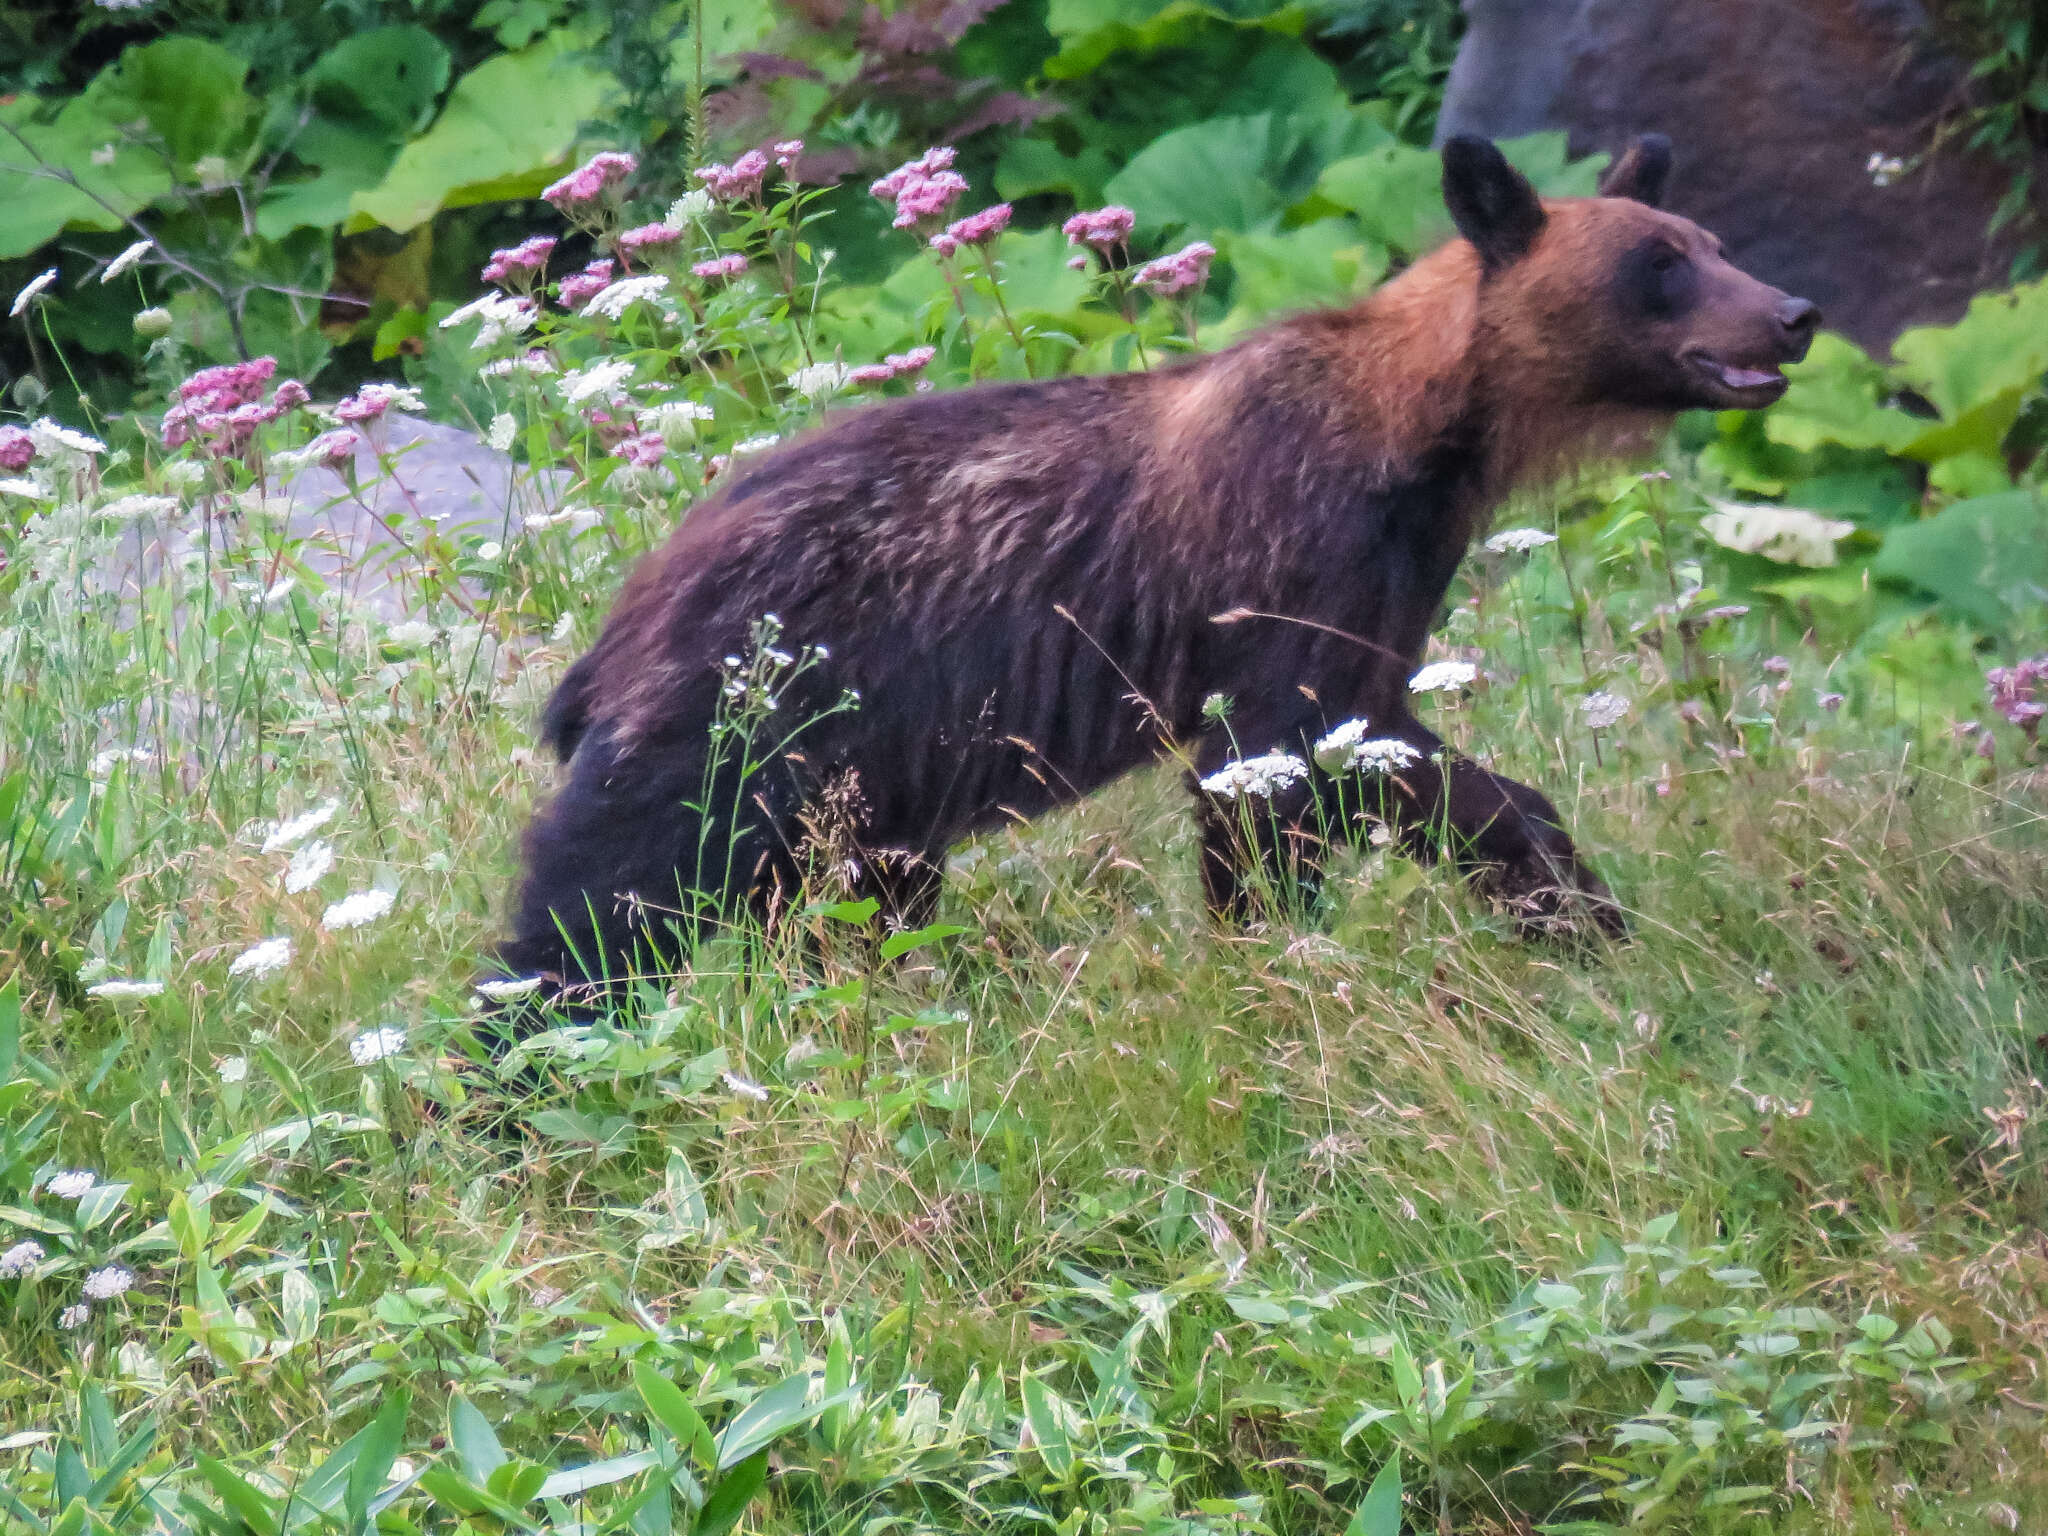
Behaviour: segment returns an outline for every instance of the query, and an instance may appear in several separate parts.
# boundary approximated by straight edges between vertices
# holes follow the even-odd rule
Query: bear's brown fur
[[[960,838],[1074,798],[1183,744],[1199,777],[1241,752],[1295,751],[1354,716],[1419,748],[1424,761],[1395,780],[1382,810],[1416,853],[1448,851],[1533,922],[1576,912],[1613,927],[1616,912],[1540,794],[1451,755],[1410,713],[1406,686],[1460,558],[1508,490],[1692,408],[1761,405],[1783,391],[1779,363],[1803,355],[1815,312],[1727,265],[1712,235],[1654,208],[1669,145],[1643,140],[1610,173],[1601,197],[1544,203],[1488,142],[1459,139],[1445,148],[1445,195],[1462,235],[1353,308],[1289,319],[1230,349],[1148,373],[983,386],[854,411],[743,467],[633,574],[596,646],[567,673],[545,720],[568,781],[533,824],[506,968],[576,984],[666,959],[702,919],[791,892],[800,880],[807,811],[831,784],[858,785],[859,882],[912,919],[934,899],[945,850]],[[782,647],[830,650],[781,690],[742,770],[734,732],[717,730],[729,668],[765,613],[778,616]],[[1263,856],[1312,880],[1327,778],[1319,772],[1274,797]],[[1199,795],[1205,888],[1219,911],[1247,907],[1239,808]],[[1227,729],[1204,719],[1206,696],[1232,699]]]

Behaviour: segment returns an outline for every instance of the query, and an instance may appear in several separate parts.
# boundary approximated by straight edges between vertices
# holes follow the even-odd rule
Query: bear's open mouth
[[[1685,355],[1685,360],[1713,386],[1709,392],[1725,399],[1732,405],[1744,407],[1771,403],[1785,392],[1788,382],[1775,363],[1760,369],[1728,363],[1702,350],[1690,350]]]

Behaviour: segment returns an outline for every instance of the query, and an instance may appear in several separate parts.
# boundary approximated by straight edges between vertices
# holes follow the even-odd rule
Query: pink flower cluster
[[[698,169],[695,174],[714,198],[724,202],[735,202],[758,197],[769,164],[768,157],[757,148],[742,155],[729,165],[716,163]]]
[[[893,228],[911,229],[924,220],[940,218],[969,187],[964,178],[951,169],[957,152],[952,147],[935,147],[871,184],[870,194],[894,207]]]
[[[931,239],[930,244],[941,257],[950,258],[963,246],[984,246],[991,243],[1007,228],[1012,216],[1012,206],[1007,203],[1000,203],[956,221]]]
[[[418,410],[422,406],[417,392],[407,387],[379,382],[362,384],[357,393],[338,402],[332,413],[336,419],[349,424],[379,421],[396,405]]]
[[[1061,229],[1070,244],[1088,246],[1105,255],[1127,242],[1135,224],[1135,214],[1130,208],[1119,205],[1112,205],[1099,209],[1078,213],[1065,221]]]
[[[1201,287],[1206,281],[1216,251],[1212,245],[1197,240],[1174,254],[1151,261],[1138,270],[1132,281],[1163,298],[1170,298]]]
[[[516,247],[497,249],[481,272],[481,280],[523,290],[531,286],[531,281],[544,267],[557,242],[553,236],[533,236]]]
[[[735,278],[745,273],[749,265],[748,259],[743,255],[736,253],[694,264],[691,270],[694,275],[702,279]]]
[[[615,263],[608,259],[593,260],[580,273],[570,274],[562,278],[557,285],[559,301],[566,307],[575,308],[586,302],[611,284],[614,279]]]
[[[231,456],[244,450],[258,427],[308,403],[310,394],[301,382],[288,379],[277,384],[268,403],[262,398],[277,369],[276,359],[268,356],[236,364],[221,365],[200,370],[178,386],[179,401],[165,413],[162,425],[163,445],[173,449],[196,440],[218,455]]]
[[[775,143],[773,147],[774,160],[777,166],[788,172],[794,173],[797,161],[804,149],[804,141],[800,138]]]
[[[1993,667],[1986,672],[1985,680],[1993,708],[2012,724],[2019,727],[2031,737],[2037,731],[2044,715],[2048,715],[2048,703],[2042,702],[2039,696],[2043,684],[2048,682],[2048,654],[2021,661],[2012,667]]]
[[[636,468],[646,469],[658,466],[667,453],[667,444],[658,431],[644,431],[625,439],[616,446],[614,452]]]
[[[12,426],[0,427],[0,470],[17,471],[27,468],[36,453],[34,440],[26,430]]]
[[[615,240],[615,248],[621,257],[637,256],[646,251],[664,248],[682,239],[684,231],[663,223],[655,222],[624,231]]]
[[[905,353],[888,355],[882,363],[864,365],[851,369],[847,376],[849,382],[858,385],[879,384],[920,372],[936,358],[936,346],[921,345]]]
[[[624,152],[603,152],[543,190],[542,197],[566,212],[582,210],[595,203],[610,188],[625,181],[637,170],[637,158]]]
[[[323,433],[311,441],[303,451],[308,462],[317,462],[332,470],[338,471],[352,462],[357,449],[363,440],[360,434],[349,428],[340,428]]]

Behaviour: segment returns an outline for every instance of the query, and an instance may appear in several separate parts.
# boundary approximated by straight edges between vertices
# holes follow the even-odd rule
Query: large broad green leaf
[[[2032,491],[2015,491],[1956,502],[1931,520],[1892,529],[1871,568],[1876,575],[1933,594],[1943,605],[1987,629],[2006,628],[2016,612],[2048,602],[2048,509]]]
[[[1388,140],[1388,132],[1363,112],[1342,112],[1319,118],[1279,117],[1272,113],[1211,119],[1165,134],[1141,151],[1105,188],[1107,198],[1133,208],[1141,231],[1156,238],[1177,230],[1195,234],[1277,228],[1283,214],[1313,189],[1326,164]]]
[[[573,147],[580,125],[601,109],[616,87],[608,77],[569,56],[570,43],[552,37],[525,49],[489,60],[458,81],[442,113],[429,130],[404,148],[381,184],[352,198],[351,207],[357,218],[401,232],[414,228],[443,208],[532,194],[545,184]]]
[[[1231,314],[1212,336],[1217,342],[1281,313],[1317,306],[1341,304],[1367,291],[1388,269],[1387,247],[1364,237],[1355,221],[1336,216],[1284,231],[1228,232],[1216,241],[1231,277]]]
[[[217,44],[193,36],[175,35],[126,50],[112,70],[111,92],[132,106],[131,118],[140,115],[182,171],[208,155],[232,156],[245,144],[251,105],[242,85],[249,65]],[[100,89],[97,80],[87,94]]]
[[[1449,238],[1454,231],[1441,191],[1442,165],[1438,153],[1394,141],[1390,135],[1363,153],[1327,166],[1317,183],[1316,192],[1334,207],[1352,212],[1367,235],[1406,256],[1420,255]],[[1570,161],[1563,132],[1531,134],[1500,143],[1504,156],[1531,181],[1541,196],[1557,198],[1592,195],[1607,161],[1603,155]]]
[[[1402,1482],[1399,1467],[1399,1455],[1391,1455],[1371,1484],[1365,1497],[1346,1529],[1345,1536],[1401,1536]]]
[[[1947,421],[1953,422],[1974,411],[2037,386],[2048,367],[2048,278],[2003,292],[1978,295],[1960,321],[1948,327],[1919,327],[1903,333],[1893,345],[1897,376],[1927,398]]]
[[[1277,5],[1256,0],[1230,5],[1203,4],[1198,0],[1175,0],[1163,5],[1157,0],[1049,0],[1046,27],[1062,45],[1059,53],[1043,65],[1047,79],[1081,79],[1095,72],[1109,57],[1120,52],[1151,52],[1183,44],[1196,29],[1211,21],[1250,25],[1298,37],[1307,25],[1308,9],[1300,4]]]
[[[27,140],[26,147],[10,133],[0,131],[0,203],[7,215],[0,223],[0,260],[33,252],[66,229],[110,231],[125,228],[125,217],[141,210],[172,186],[173,178],[157,153],[124,137],[123,119],[103,111],[105,100],[90,94],[67,101],[50,120],[36,121],[40,102],[26,95],[0,104],[0,121]]]
[[[1851,448],[1898,451],[1926,430],[1927,423],[1882,403],[1891,390],[1882,368],[1852,343],[1830,332],[1817,336],[1805,361],[1785,368],[1792,385],[1784,399],[1762,418],[1769,441],[1808,453],[1828,444]]]
[[[433,34],[417,26],[397,25],[370,29],[342,41],[316,62],[306,79],[314,103],[326,116],[363,120],[381,126],[391,140],[401,140],[424,126],[449,81],[451,69],[450,51]]]

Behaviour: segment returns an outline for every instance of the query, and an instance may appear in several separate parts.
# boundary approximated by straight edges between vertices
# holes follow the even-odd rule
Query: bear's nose
[[[1788,296],[1779,302],[1775,310],[1775,317],[1788,347],[1795,348],[1798,356],[1803,356],[1821,322],[1821,315],[1816,305],[1802,298]]]

